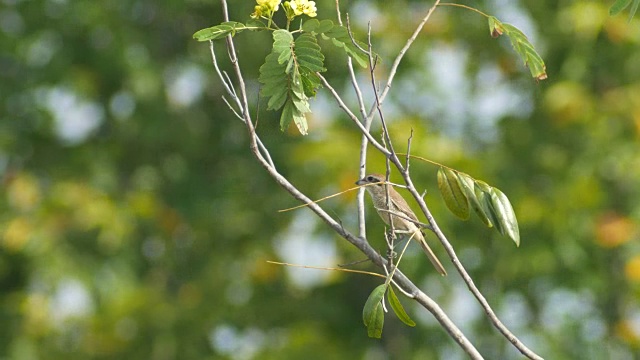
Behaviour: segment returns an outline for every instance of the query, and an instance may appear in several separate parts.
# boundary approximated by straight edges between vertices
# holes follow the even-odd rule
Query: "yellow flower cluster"
[[[259,18],[265,15],[268,16],[272,14],[278,10],[281,0],[256,0],[257,4],[254,9],[254,13],[250,15],[253,18]]]

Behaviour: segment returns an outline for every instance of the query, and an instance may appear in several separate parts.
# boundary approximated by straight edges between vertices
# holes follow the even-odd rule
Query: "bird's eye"
[[[368,176],[367,179],[368,182],[377,182],[375,178],[372,176]]]

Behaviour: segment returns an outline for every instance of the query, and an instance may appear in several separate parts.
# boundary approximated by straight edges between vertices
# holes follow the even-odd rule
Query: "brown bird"
[[[372,199],[377,212],[386,224],[390,226],[390,219],[393,219],[393,226],[396,231],[406,233],[419,243],[433,265],[440,274],[444,276],[448,274],[441,263],[426,242],[424,235],[417,223],[418,219],[404,198],[390,185],[385,184],[385,176],[377,174],[370,174],[361,179],[356,182],[357,185],[363,185],[374,184],[365,187]],[[403,215],[403,217],[387,212],[387,186],[389,187],[390,207],[390,211]]]

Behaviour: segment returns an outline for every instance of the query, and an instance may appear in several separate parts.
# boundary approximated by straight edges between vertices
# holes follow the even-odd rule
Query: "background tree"
[[[463,356],[428,314],[409,308],[419,326],[410,329],[390,318],[382,340],[368,340],[361,324],[361,307],[377,281],[363,277],[277,267],[264,262],[273,259],[328,266],[361,258],[356,251],[303,210],[281,214],[276,211],[293,205],[248,154],[243,125],[231,117],[220,97],[224,90],[214,81],[208,50],[190,38],[195,30],[222,22],[219,4],[206,2],[137,1],[102,4],[79,1],[6,2],[1,12],[1,157],[3,185],[0,264],[0,352],[10,358],[266,358],[331,357],[454,358]],[[403,64],[385,109],[393,133],[406,134],[414,128],[413,150],[497,186],[510,196],[520,223],[521,247],[517,249],[476,220],[463,224],[448,214],[434,186],[436,167],[413,164],[412,176],[428,189],[427,201],[480,287],[506,324],[546,358],[635,358],[639,334],[638,177],[638,55],[637,20],[608,16],[609,2],[486,1],[471,4],[523,29],[545,58],[550,79],[534,86],[506,39],[489,39],[484,18],[460,9],[439,8]],[[257,108],[259,84],[249,84],[260,135],[274,147],[272,153],[282,172],[315,199],[349,187],[355,181],[359,136],[321,92],[312,104],[311,136],[279,133],[277,115]],[[486,358],[515,358],[519,355],[488,324],[456,276],[442,282],[416,248],[403,271],[423,279],[419,285],[441,303]],[[356,32],[364,35],[367,21],[372,20],[373,42],[383,61],[396,53],[430,4],[401,2],[344,2]],[[239,37],[236,46],[247,54],[242,62],[248,79],[255,79],[271,44],[267,33],[263,42]],[[327,202],[348,226],[355,226],[355,199],[346,195]],[[328,79],[335,84],[347,78],[337,56],[327,56]],[[243,19],[254,10],[249,1],[232,6],[230,18]],[[371,152],[372,166],[384,170],[384,160]],[[383,225],[371,220],[369,234],[381,234]],[[333,2],[318,2],[318,11],[333,11]]]

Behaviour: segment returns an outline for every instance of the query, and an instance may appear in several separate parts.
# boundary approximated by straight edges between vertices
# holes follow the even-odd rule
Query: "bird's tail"
[[[426,242],[424,235],[420,232],[416,232],[414,238],[420,245],[435,268],[442,276],[446,276],[447,272],[435,254],[430,248]]]

